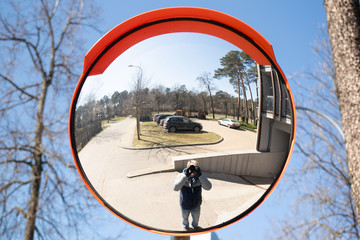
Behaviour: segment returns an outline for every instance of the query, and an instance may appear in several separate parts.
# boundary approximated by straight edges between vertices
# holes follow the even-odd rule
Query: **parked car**
[[[223,118],[225,119],[218,120],[218,124],[221,125],[228,126],[226,127],[233,128],[238,128],[240,127],[240,123],[233,119]]]
[[[172,117],[168,117],[164,123],[163,128],[165,129],[169,132],[175,132],[179,130],[189,130],[197,132],[199,132],[202,130],[202,126],[200,123],[192,121],[186,117],[182,116],[170,116]]]
[[[167,114],[160,114],[157,119],[156,122],[159,126],[161,121],[161,120],[166,118],[170,116],[174,116],[173,115]]]
[[[164,124],[167,120],[167,118],[171,117],[172,116],[174,115],[171,115],[171,116],[169,116],[165,118],[160,120],[160,124],[158,125],[163,126]]]
[[[153,120],[155,123],[160,114],[155,114],[153,117]]]

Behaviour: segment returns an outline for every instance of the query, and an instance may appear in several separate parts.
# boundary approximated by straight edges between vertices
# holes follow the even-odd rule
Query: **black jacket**
[[[202,202],[202,187],[206,190],[210,190],[212,186],[209,180],[202,174],[200,177],[190,178],[185,175],[185,172],[181,172],[178,176],[174,183],[174,188],[175,192],[180,190],[180,205],[183,209],[187,210],[191,210],[196,208],[200,206]]]

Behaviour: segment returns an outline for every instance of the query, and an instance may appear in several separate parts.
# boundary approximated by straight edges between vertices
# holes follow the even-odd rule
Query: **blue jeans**
[[[193,228],[199,227],[198,226],[200,215],[200,205],[199,207],[194,209],[190,210],[181,209],[182,213],[182,223],[184,228],[189,228],[189,221],[188,219],[191,212],[192,220],[193,220],[192,223]]]

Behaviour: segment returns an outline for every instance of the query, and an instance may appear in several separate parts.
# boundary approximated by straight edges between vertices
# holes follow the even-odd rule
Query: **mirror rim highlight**
[[[71,149],[75,164],[78,171],[87,188],[92,194],[105,208],[124,221],[132,225],[151,232],[173,236],[187,236],[196,234],[216,231],[238,221],[249,214],[261,204],[262,204],[275,188],[284,174],[292,154],[295,143],[296,127],[296,116],[294,100],[287,80],[276,60],[270,43],[261,35],[252,28],[243,22],[226,14],[212,10],[200,8],[186,7],[177,7],[156,10],[139,15],[128,20],[120,24],[103,36],[89,51],[85,56],[83,72],[76,87],[71,103],[69,119],[69,132]],[[290,143],[290,148],[282,170],[277,179],[271,185],[267,191],[248,209],[236,217],[231,219],[224,223],[193,232],[168,231],[163,229],[155,229],[137,222],[131,220],[128,216],[124,216],[105,201],[92,186],[82,167],[78,156],[74,139],[74,124],[76,104],[82,87],[88,76],[100,73],[93,70],[100,61],[105,60],[100,67],[100,72],[106,69],[116,57],[120,56],[123,51],[148,38],[168,33],[173,33],[177,32],[186,32],[203,33],[220,38],[228,42],[232,43],[246,52],[244,49],[233,42],[240,39],[244,40],[254,49],[258,50],[257,57],[255,56],[254,60],[265,59],[279,72],[285,84],[290,97],[292,116],[292,127]],[[177,24],[183,20],[188,24]],[[193,28],[194,23],[201,24],[197,27]],[[200,30],[206,24],[206,31]],[[114,50],[116,46],[120,46],[121,49]],[[234,34],[227,35],[230,31]],[[124,41],[130,40],[123,45]]]

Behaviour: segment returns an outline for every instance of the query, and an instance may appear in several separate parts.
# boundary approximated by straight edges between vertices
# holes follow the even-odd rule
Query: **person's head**
[[[191,160],[187,162],[187,168],[188,168],[192,165],[196,167],[199,167],[199,165],[198,161],[194,160]]]
[[[190,173],[190,177],[194,177],[197,173],[196,169],[199,167],[199,163],[195,160],[190,160],[189,162],[188,160],[187,167],[189,169]]]

